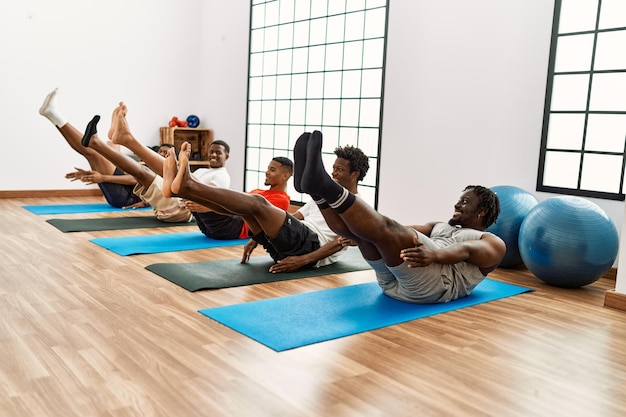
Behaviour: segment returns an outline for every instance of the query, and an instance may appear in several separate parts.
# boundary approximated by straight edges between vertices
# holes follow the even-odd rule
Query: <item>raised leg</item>
[[[258,226],[270,238],[275,237],[284,223],[286,212],[272,205],[263,196],[245,193],[234,190],[207,185],[198,182],[192,177],[189,167],[189,159],[191,151],[191,145],[186,142],[181,147],[177,164],[175,152],[171,148],[164,164],[164,196],[168,187],[170,195],[176,195],[209,207],[217,205],[229,212],[243,217],[251,227]]]

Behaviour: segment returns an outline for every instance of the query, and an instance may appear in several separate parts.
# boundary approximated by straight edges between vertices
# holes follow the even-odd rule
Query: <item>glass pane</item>
[[[306,19],[308,19],[310,15],[311,5],[311,0],[296,0],[295,3],[295,11],[294,20],[296,21]]]
[[[620,193],[620,178],[622,170],[622,156],[586,154],[583,160],[583,164],[581,182],[581,189],[586,190],[600,191],[614,193]]]
[[[289,124],[290,106],[290,101],[286,100],[281,100],[276,102],[275,117],[275,122],[278,124]]]
[[[600,17],[599,28],[602,29],[626,27],[626,2],[623,0],[603,0],[601,8]]]
[[[361,128],[359,131],[359,138],[358,147],[369,157],[374,157],[378,155],[378,145],[379,135],[378,128]]]
[[[264,52],[263,67],[263,75],[272,75],[276,74],[277,66],[277,52]]]
[[[311,18],[321,17],[327,15],[327,0],[312,0],[311,5]]]
[[[273,101],[265,101],[263,102],[262,103],[262,107],[261,122],[265,124],[274,124],[275,122],[275,102]]]
[[[325,64],[325,68],[327,71],[334,70],[339,70],[342,68],[343,60],[343,44],[332,44],[326,46]]]
[[[305,104],[304,100],[294,100],[291,102],[290,115],[290,124],[304,125],[305,121]]]
[[[582,146],[585,116],[584,114],[551,114],[549,124],[547,142],[547,148],[554,149],[560,149],[581,150]]]
[[[380,107],[380,99],[363,99],[361,101],[360,122],[360,126],[379,127]]]
[[[292,98],[300,99],[306,98],[307,78],[307,74],[296,74],[292,76],[291,95]]]
[[[333,15],[341,13],[345,13],[346,9],[346,0],[334,0],[328,2],[328,15]]]
[[[250,57],[250,61],[249,76],[253,77],[254,76],[262,75],[263,69],[263,54],[259,53],[255,54],[251,54]]]
[[[343,65],[344,69],[358,69],[362,68],[363,56],[363,41],[353,41],[355,42],[344,43],[344,58]]]
[[[259,77],[255,78],[250,78],[249,83],[249,99],[252,100],[257,100],[261,99],[262,95],[262,79]]]
[[[271,99],[275,98],[276,92],[276,77],[274,76],[266,76],[268,77],[263,77],[263,98],[266,99]]]
[[[578,179],[580,159],[580,154],[575,153],[553,152],[546,152],[543,181],[543,185],[548,186],[576,189],[578,185]]]
[[[375,189],[368,187],[367,187],[360,185],[359,188],[359,197],[361,198],[371,206],[374,207],[375,197]],[[370,173],[368,172],[365,179],[369,179]]]
[[[604,74],[594,74],[590,106],[590,110],[595,111],[626,111],[626,73],[608,73]]]
[[[264,47],[263,45],[264,50],[273,50],[277,49],[278,45],[278,29],[277,25],[272,27],[268,27],[265,29],[264,40]]]
[[[360,108],[358,99],[342,99],[341,102],[341,106],[340,110],[341,112],[340,124],[344,126],[358,126],[359,116],[359,112]]]
[[[382,68],[383,64],[384,48],[384,39],[374,39],[372,40],[368,40],[364,42],[363,61],[363,68]]]
[[[250,47],[250,51],[251,53],[260,52],[263,50],[264,29],[259,29],[251,31]]]
[[[261,103],[258,101],[250,101],[248,107],[248,122],[251,123],[260,123],[261,111]]]
[[[316,19],[311,21],[310,40],[310,45],[318,45],[326,43],[326,19]]]
[[[386,6],[387,2],[387,0],[367,0],[366,4],[367,8],[381,7]]]
[[[357,10],[363,10],[365,7],[365,0],[347,0],[346,7],[346,12],[349,12]]]
[[[340,129],[336,127],[329,127],[323,126],[322,133],[323,131],[323,141],[325,149],[333,150],[339,146]]]
[[[323,125],[334,126],[339,126],[340,104],[340,100],[330,100],[326,99],[324,104],[323,115]]]
[[[294,25],[290,23],[288,24],[284,24],[278,27],[278,48],[281,49],[289,48],[293,47],[293,33]]]
[[[293,149],[290,145],[289,138],[289,126],[275,126],[274,140],[275,144],[274,145],[276,148],[288,150]]]
[[[596,21],[598,3],[597,0],[587,0],[583,1],[577,0],[562,0],[558,34],[591,30],[594,30]]]
[[[250,124],[248,127],[247,138],[247,142],[249,147],[248,150],[248,156],[253,152],[254,146],[259,146],[260,140],[260,126],[256,124]],[[249,168],[256,169],[251,167]]]
[[[261,148],[266,147],[270,148],[274,146],[274,125],[261,125]],[[264,155],[265,150],[261,149],[261,158],[259,162],[261,169],[266,170],[269,163],[272,157],[273,152],[271,150]]]
[[[357,146],[358,142],[358,135],[359,129],[355,127],[341,127],[340,130],[339,146],[344,146],[348,145]]]
[[[258,170],[259,168],[259,152],[257,147],[249,147],[247,151],[247,168],[251,170]],[[258,134],[257,138],[260,136]],[[256,184],[255,187],[256,189]]]
[[[346,29],[345,40],[348,41],[355,40],[363,38],[364,30],[364,24],[365,12],[354,12],[346,15]]]
[[[254,29],[262,27],[264,25],[265,13],[265,4],[260,4],[252,7],[251,12],[251,28]]]
[[[336,16],[329,16],[327,23],[327,43],[343,42],[344,38],[344,31],[345,15],[338,15]],[[331,5],[335,3],[334,0]]]
[[[589,75],[555,75],[553,79],[553,86],[551,102],[551,111],[574,110],[582,111],[586,109],[589,79]]]
[[[559,37],[557,47],[554,72],[579,71],[589,71],[591,68],[591,60],[593,53],[593,49],[594,34],[584,34],[586,35],[564,36]]]
[[[265,19],[265,26],[273,26],[278,24],[279,20],[279,2],[266,2]]]
[[[324,78],[324,73],[313,73],[308,75],[307,98],[323,98]]]
[[[308,46],[309,40],[309,21],[303,21],[294,23],[294,39],[293,44],[295,47],[304,46]]]
[[[326,73],[325,77],[324,88],[324,98],[337,98],[341,97],[342,79],[342,72],[332,72],[330,73]]]
[[[599,70],[626,69],[626,30],[625,30],[611,32],[599,33],[597,42],[594,69]]]
[[[295,0],[281,0],[279,7],[279,19],[280,23],[292,22],[294,15],[294,4]]]
[[[276,77],[276,98],[287,99],[291,97],[291,75],[284,75]]]
[[[290,50],[283,50],[278,52],[277,59],[277,74],[284,74],[291,73],[292,67],[292,52],[294,51]]]
[[[361,97],[380,97],[382,93],[382,69],[375,69],[373,70],[366,70],[362,71]]]
[[[341,93],[344,98],[356,98],[360,97],[361,93],[361,73],[360,69],[355,71],[344,71],[343,78],[342,89]]]
[[[384,37],[386,12],[384,8],[377,8],[379,9],[370,10],[366,12],[365,19],[365,25],[364,38]]]
[[[306,124],[310,126],[321,126],[322,122],[322,116],[323,100],[307,100],[306,109]]]
[[[308,68],[309,72],[317,71],[323,71],[325,64],[325,45],[309,47]]]
[[[299,73],[306,72],[308,67],[308,48],[299,48],[293,50],[292,71],[294,73]]]
[[[605,152],[624,152],[626,136],[626,115],[622,114],[590,114],[588,120],[585,149],[589,150]]]

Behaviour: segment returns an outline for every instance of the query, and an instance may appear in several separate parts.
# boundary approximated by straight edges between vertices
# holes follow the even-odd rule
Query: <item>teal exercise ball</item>
[[[596,204],[586,199],[572,196],[562,196],[548,199],[536,205],[527,215],[520,228],[518,245],[521,257],[525,265],[535,276],[548,284],[565,288],[580,287],[594,282],[603,276],[613,265],[618,253],[619,239],[617,228],[605,212]]]
[[[500,237],[506,243],[506,253],[499,266],[506,268],[518,266],[523,263],[518,246],[519,231],[522,223],[529,211],[538,204],[538,200],[530,192],[518,187],[507,185],[500,185],[489,188],[498,196],[501,211],[495,223],[485,230]]]

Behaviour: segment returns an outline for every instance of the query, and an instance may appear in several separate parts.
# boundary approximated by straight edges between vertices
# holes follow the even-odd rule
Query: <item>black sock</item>
[[[335,182],[326,171],[323,164],[321,155],[322,143],[322,134],[318,131],[313,131],[307,143],[306,156],[306,164],[302,174],[302,178],[300,183],[303,190],[308,194],[318,196],[330,203],[336,200],[342,195],[344,188]]]
[[[337,199],[328,203],[331,208],[335,209],[336,212],[340,214],[345,212],[354,202],[356,198],[355,195],[350,192],[344,188],[341,196]]]
[[[89,145],[90,140],[93,135],[97,133],[97,124],[100,120],[100,116],[96,114],[88,124],[85,131],[84,135],[81,140],[81,144],[85,147],[88,147]]]
[[[308,132],[304,132],[298,139],[294,147],[294,187],[298,192],[303,193],[301,185],[302,177],[305,168],[306,162],[306,154],[307,142],[311,134]]]

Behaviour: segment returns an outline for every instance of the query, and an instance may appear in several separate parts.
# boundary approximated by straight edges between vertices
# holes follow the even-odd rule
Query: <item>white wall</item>
[[[63,144],[61,137],[37,111],[46,93],[56,86],[61,88],[59,101],[67,118],[82,128],[95,112],[107,116],[118,100],[125,100],[130,108],[129,123],[146,145],[158,143],[158,127],[166,124],[172,116],[199,115],[203,126],[214,128],[216,138],[228,140],[232,148],[229,164],[234,188],[243,189],[249,7],[248,1],[190,0],[111,0],[106,2],[90,0],[0,2],[0,53],[4,59],[0,71],[0,112],[5,150],[0,157],[0,190],[61,189],[84,187],[67,181],[62,176],[73,166],[85,166],[84,161]],[[379,210],[407,224],[438,219],[447,220],[461,189],[469,183],[491,186],[505,184],[535,191],[552,20],[553,0],[410,1],[391,0],[390,4],[381,161]],[[595,199],[621,230],[624,203]],[[552,194],[535,193],[540,201]],[[101,130],[109,127],[105,117]]]

